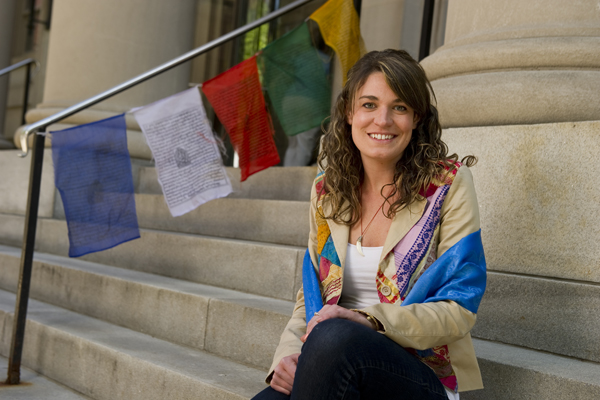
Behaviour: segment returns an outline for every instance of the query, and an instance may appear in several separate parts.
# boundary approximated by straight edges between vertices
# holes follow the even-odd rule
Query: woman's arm
[[[275,353],[273,361],[266,380],[268,384],[276,367],[280,363],[283,358],[300,352],[303,343],[300,338],[306,333],[306,320],[303,288],[301,288],[297,294],[296,302],[292,316],[283,332],[278,346]],[[315,217],[317,196],[314,183],[311,190],[310,204],[309,225],[310,226],[309,235],[308,247],[313,265],[316,265],[317,255],[317,227]]]

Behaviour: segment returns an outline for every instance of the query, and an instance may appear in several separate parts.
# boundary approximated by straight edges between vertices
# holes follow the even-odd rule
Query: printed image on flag
[[[203,84],[202,89],[212,106],[216,114],[228,133],[232,144],[240,159],[241,181],[245,180],[249,176],[281,162],[273,139],[274,131],[270,116],[267,111],[259,80],[256,56],[253,56]]]
[[[317,51],[313,46],[308,26],[306,22],[265,47],[257,58],[262,73],[263,85],[285,133],[290,136],[300,133],[319,126],[330,113],[331,90],[324,64]]]
[[[68,228],[69,244],[69,257],[76,257],[111,248],[121,243],[140,237],[134,198],[134,191],[130,159],[127,147],[125,115],[120,115],[107,119],[59,131],[52,132],[52,155],[55,173],[55,183],[63,202]]]
[[[145,136],[154,157],[159,180],[170,212],[174,217],[182,215],[213,199],[227,196],[233,190],[223,164],[212,129],[208,122],[198,87],[194,87],[151,104],[132,111]]]
[[[365,52],[364,46],[360,32],[360,23],[358,14],[355,9],[353,0],[329,0],[312,14],[309,18],[315,21],[319,26],[323,38],[326,44],[334,49],[339,58],[342,70],[344,84],[347,79],[347,72],[359,59],[361,54]]]

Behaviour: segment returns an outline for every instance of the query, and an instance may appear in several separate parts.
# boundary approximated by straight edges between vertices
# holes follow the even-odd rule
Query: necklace
[[[363,238],[371,224],[385,203],[385,200],[378,209],[367,226],[363,232],[362,225],[362,214],[360,219],[361,227],[361,234],[357,240],[356,246],[359,254],[364,257],[364,254],[362,250],[362,242]]]

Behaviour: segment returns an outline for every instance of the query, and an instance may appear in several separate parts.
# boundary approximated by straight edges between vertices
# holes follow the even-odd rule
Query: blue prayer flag
[[[75,257],[111,248],[117,245],[140,237],[135,206],[133,183],[131,165],[127,147],[125,118],[123,114],[111,118],[59,131],[52,132],[52,154],[55,172],[55,184],[62,198],[68,229],[70,247],[68,256]]]

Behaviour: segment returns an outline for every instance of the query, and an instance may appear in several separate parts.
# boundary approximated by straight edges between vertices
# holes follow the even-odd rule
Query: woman
[[[319,399],[458,399],[458,392],[483,387],[469,332],[475,322],[477,308],[485,287],[485,263],[480,239],[478,207],[471,175],[467,167],[474,163],[474,157],[467,157],[459,164],[456,154],[447,155],[447,146],[442,142],[437,110],[431,103],[432,89],[421,66],[404,51],[387,50],[368,53],[349,71],[347,83],[337,100],[319,157],[322,172],[315,181],[311,198],[311,227],[308,251],[319,280],[320,294],[325,305],[316,315],[305,316],[304,293],[300,290],[292,318],[283,333],[267,381],[271,384],[256,399]]]

